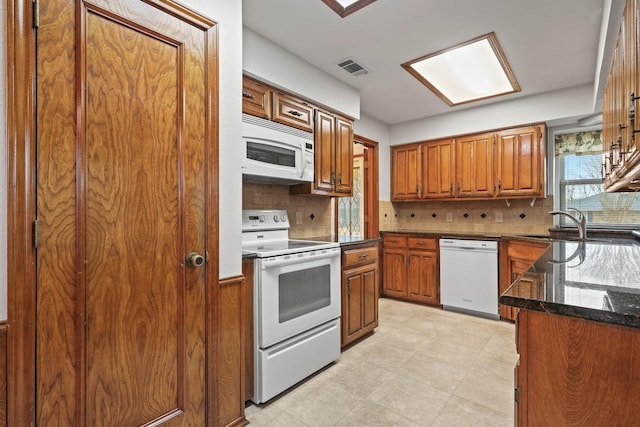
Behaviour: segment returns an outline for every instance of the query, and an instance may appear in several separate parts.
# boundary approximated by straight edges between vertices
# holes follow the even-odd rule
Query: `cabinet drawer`
[[[273,97],[273,115],[272,119],[277,122],[287,125],[292,126],[305,131],[313,132],[313,106],[310,105],[303,101],[278,92],[274,92]]]
[[[343,269],[359,265],[371,263],[377,261],[378,257],[378,250],[377,245],[376,247],[348,250],[344,251],[343,256],[343,263],[342,265]]]
[[[267,119],[271,119],[271,102],[270,89],[265,85],[245,76],[243,77],[242,108],[243,113],[249,114]]]
[[[410,249],[434,250],[437,250],[437,239],[432,238],[428,238],[408,237],[408,245]]]
[[[407,248],[407,237],[403,236],[395,235],[388,235],[383,237],[383,243],[384,247],[389,248]]]

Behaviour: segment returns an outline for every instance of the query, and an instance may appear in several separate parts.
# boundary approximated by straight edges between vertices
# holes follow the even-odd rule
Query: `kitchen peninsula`
[[[554,241],[542,255],[500,298],[501,304],[519,308],[516,324],[516,344],[520,358],[515,370],[516,424],[520,426],[535,425],[635,425],[640,417],[640,409],[635,398],[640,376],[640,244],[631,239],[625,242],[569,241]]]

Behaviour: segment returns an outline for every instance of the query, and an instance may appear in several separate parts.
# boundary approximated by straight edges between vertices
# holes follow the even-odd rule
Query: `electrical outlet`
[[[453,222],[453,214],[451,213],[446,213],[446,222]]]
[[[296,211],[296,225],[298,225],[302,224],[303,220],[302,212],[298,211],[297,213]]]
[[[494,216],[495,214],[495,222],[498,223],[502,223],[504,220],[503,216],[503,212],[501,211],[495,211]]]

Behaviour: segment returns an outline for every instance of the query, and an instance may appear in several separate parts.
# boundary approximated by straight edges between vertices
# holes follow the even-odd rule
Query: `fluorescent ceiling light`
[[[321,0],[343,18],[351,14],[376,1],[377,0]]]
[[[405,69],[424,84],[450,106],[520,91],[520,87],[510,67],[494,33],[486,35],[447,49],[412,60],[402,65]]]

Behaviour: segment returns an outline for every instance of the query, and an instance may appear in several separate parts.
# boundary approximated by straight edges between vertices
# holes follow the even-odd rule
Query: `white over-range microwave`
[[[247,180],[291,185],[306,182],[312,182],[314,178],[314,147],[313,134],[288,126],[246,114],[243,114],[242,131],[242,147],[243,151],[242,168],[243,177]]]

